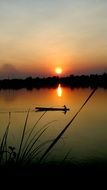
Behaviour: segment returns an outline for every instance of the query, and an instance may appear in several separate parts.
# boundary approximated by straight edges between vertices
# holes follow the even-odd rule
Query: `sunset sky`
[[[107,0],[0,0],[0,78],[4,78],[8,77],[13,78],[17,77],[38,76],[51,76],[55,75],[56,67],[61,67],[62,71],[62,75],[79,74],[102,73],[107,72]]]

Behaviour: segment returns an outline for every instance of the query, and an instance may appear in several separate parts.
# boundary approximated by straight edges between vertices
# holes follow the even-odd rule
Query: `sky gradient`
[[[12,78],[21,77],[26,77],[30,75],[35,76],[51,76],[55,75],[55,68],[58,66],[62,67],[63,72],[62,75],[76,74],[80,74],[101,73],[107,72],[107,0],[0,0],[0,78],[4,78],[8,77]]]

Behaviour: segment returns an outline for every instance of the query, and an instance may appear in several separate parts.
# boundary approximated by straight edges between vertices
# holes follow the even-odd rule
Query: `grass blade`
[[[20,156],[21,151],[23,142],[24,141],[25,133],[27,125],[28,118],[29,114],[29,109],[28,111],[25,122],[23,130],[20,144],[19,149],[17,156],[17,162]]]
[[[25,144],[23,148],[23,150],[24,150],[26,146],[28,141],[30,138],[30,137],[32,134],[36,126],[41,119],[45,114],[47,111],[45,111],[40,117],[34,125],[29,134],[25,142]]]
[[[32,148],[35,144],[38,141],[41,136],[45,131],[47,128],[51,126],[48,126],[50,124],[57,120],[52,121],[46,124],[43,127],[36,132],[36,134],[31,139],[27,139],[30,140],[28,144],[27,143],[22,152],[22,156],[21,157],[23,159],[27,153],[28,154],[28,153]],[[38,137],[35,139],[36,136]],[[33,127],[33,128],[35,128]],[[47,127],[48,126],[48,127]],[[42,132],[41,131],[42,131]],[[41,133],[40,133],[41,132]],[[38,135],[38,136],[37,135]],[[30,138],[30,137],[29,138]]]
[[[3,159],[3,155],[5,151],[6,154],[6,162],[7,160],[7,140],[8,134],[10,123],[11,116],[11,112],[9,112],[9,121],[4,134],[1,142],[0,149],[0,165]]]

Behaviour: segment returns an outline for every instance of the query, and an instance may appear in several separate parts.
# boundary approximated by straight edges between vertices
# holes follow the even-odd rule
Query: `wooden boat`
[[[36,111],[64,111],[64,113],[65,113],[71,109],[67,108],[65,105],[61,108],[49,107],[35,107]]]

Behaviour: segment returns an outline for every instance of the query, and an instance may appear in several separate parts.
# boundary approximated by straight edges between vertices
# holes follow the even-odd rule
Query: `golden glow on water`
[[[59,84],[57,89],[57,93],[58,97],[61,97],[62,95],[62,89],[61,84]]]

